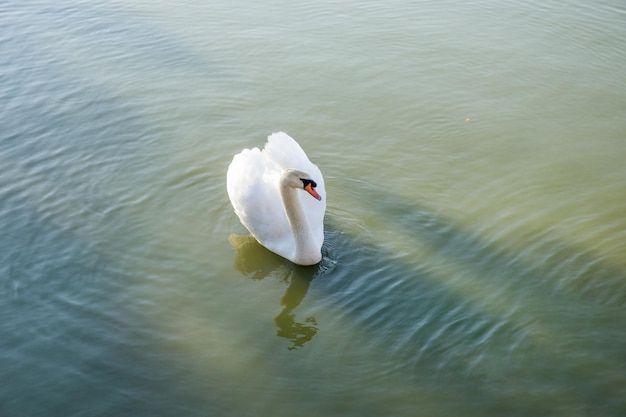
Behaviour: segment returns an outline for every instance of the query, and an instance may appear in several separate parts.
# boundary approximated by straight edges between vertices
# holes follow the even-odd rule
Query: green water
[[[620,416],[626,414],[626,136],[626,9],[619,1],[575,2],[306,2],[95,1],[86,2],[38,0],[0,3],[0,315],[0,416]],[[282,129],[296,138],[325,175],[328,198],[323,262],[316,267],[298,267],[270,253],[246,237],[226,197],[225,171],[233,155],[245,147],[262,146],[268,134]]]

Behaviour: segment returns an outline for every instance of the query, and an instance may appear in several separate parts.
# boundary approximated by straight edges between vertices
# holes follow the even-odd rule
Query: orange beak
[[[321,201],[322,198],[312,186],[309,182],[304,188],[305,192],[306,191],[312,196],[318,200]]]

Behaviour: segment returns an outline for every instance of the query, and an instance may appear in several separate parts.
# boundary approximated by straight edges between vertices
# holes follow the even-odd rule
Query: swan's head
[[[322,199],[318,192],[314,189],[317,187],[317,183],[306,173],[295,169],[285,169],[281,176],[281,184],[288,187],[302,189],[318,200]]]

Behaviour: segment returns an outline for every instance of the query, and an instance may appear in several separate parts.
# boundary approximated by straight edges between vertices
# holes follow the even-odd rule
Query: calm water
[[[359,1],[125,1],[9,0],[0,4],[0,377],[0,415],[8,417],[61,416],[626,416],[626,9],[622,1]],[[244,147],[261,146],[269,133],[283,129],[296,138],[325,174],[328,196],[324,261],[316,267],[296,267],[251,242],[231,209],[225,190],[225,172],[232,156]]]

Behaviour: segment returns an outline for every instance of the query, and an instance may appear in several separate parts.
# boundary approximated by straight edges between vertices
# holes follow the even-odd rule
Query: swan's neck
[[[311,229],[304,213],[299,199],[297,194],[298,190],[285,184],[281,183],[280,192],[285,212],[292,230],[295,242],[295,253],[293,261],[297,263],[305,265],[318,263],[322,257],[319,248],[315,247]]]

